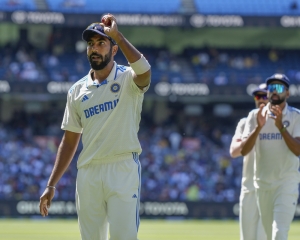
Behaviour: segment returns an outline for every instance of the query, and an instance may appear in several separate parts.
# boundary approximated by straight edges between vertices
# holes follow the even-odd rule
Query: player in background
[[[268,104],[250,112],[247,118],[243,138],[241,152],[243,156],[247,155],[253,148],[255,153],[254,176],[254,184],[256,191],[259,210],[263,226],[267,235],[267,240],[284,240],[288,239],[289,228],[294,216],[298,200],[299,171],[300,139],[300,110],[287,105],[287,100],[289,93],[290,80],[283,74],[274,74],[266,80],[269,102]]]
[[[84,31],[82,37],[87,43],[87,56],[90,63],[91,69],[87,75],[75,83],[68,92],[65,112],[62,123],[62,128],[65,132],[59,147],[55,163],[46,188],[40,199],[40,212],[42,216],[48,215],[48,210],[55,193],[55,187],[72,160],[81,136],[83,145],[77,164],[78,171],[76,182],[76,204],[80,231],[82,240],[104,240],[108,238],[108,228],[110,233],[110,239],[117,240],[136,240],[139,224],[139,214],[141,170],[139,159],[141,148],[137,135],[138,132],[144,94],[149,87],[151,75],[150,65],[143,55],[119,32],[116,19],[113,15],[107,14],[104,23],[93,23]],[[113,61],[119,47],[129,63],[131,67],[118,65]]]
[[[254,176],[254,154],[251,150],[243,159],[243,170],[242,177],[240,198],[239,205],[239,214],[240,236],[240,240],[266,240],[266,235],[263,228],[259,215],[253,180]],[[235,133],[232,139],[230,147],[230,153],[231,157],[235,158],[241,156],[241,149],[242,137],[246,121],[246,118],[242,118],[239,122],[236,128]],[[260,104],[265,106],[268,102],[267,93],[267,87],[265,83],[263,83],[253,90],[252,95],[253,95],[256,108],[259,108]]]

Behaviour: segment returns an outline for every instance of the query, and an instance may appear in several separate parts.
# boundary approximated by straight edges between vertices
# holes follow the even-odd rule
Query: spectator
[[[34,62],[28,61],[23,63],[23,68],[20,73],[20,76],[21,80],[30,81],[35,82],[39,80],[39,73]]]

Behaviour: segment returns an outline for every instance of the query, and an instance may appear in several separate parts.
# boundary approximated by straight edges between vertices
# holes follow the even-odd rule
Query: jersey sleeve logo
[[[120,89],[120,84],[116,83],[115,83],[111,85],[111,88],[110,88],[113,93],[117,93]]]

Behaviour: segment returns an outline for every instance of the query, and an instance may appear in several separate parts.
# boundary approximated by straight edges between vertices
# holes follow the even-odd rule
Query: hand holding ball
[[[104,15],[101,20],[102,23],[107,27],[111,27],[112,23],[112,21],[108,18],[109,16],[108,15]]]

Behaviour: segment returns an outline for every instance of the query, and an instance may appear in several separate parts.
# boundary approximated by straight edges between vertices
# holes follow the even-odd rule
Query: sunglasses
[[[273,92],[275,91],[279,94],[283,93],[285,91],[286,87],[284,85],[280,84],[271,84],[269,85],[268,86],[268,91]]]
[[[96,30],[102,33],[103,35],[104,36],[108,38],[113,44],[114,45],[116,45],[116,42],[110,37],[105,33],[103,27],[99,24],[101,23],[94,23],[90,25],[85,29],[88,30]]]
[[[268,99],[267,95],[255,95],[254,98],[256,100],[261,100],[259,99],[266,100]]]

